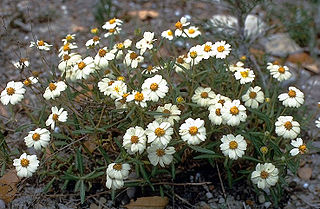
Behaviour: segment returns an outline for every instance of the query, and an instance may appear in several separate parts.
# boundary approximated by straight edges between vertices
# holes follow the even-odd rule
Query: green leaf
[[[242,158],[248,160],[259,163],[263,163],[264,162],[260,160],[249,156],[242,156]]]
[[[189,146],[190,148],[198,152],[209,154],[215,154],[215,152],[211,150],[201,147],[190,145]]]
[[[103,156],[105,161],[106,161],[107,164],[110,164],[111,162],[111,161],[108,155],[104,149],[100,146],[98,148],[100,152]]]
[[[142,176],[147,183],[149,184],[153,191],[155,190],[149,179],[149,178],[145,170],[143,165],[140,165],[140,171],[142,175]]]
[[[77,149],[76,154],[76,167],[80,173],[81,177],[83,174],[83,170],[84,172],[83,167],[83,161],[81,151],[81,147]]]
[[[84,180],[80,180],[80,192],[81,204],[83,204],[85,200],[85,189]]]
[[[196,156],[192,159],[210,159],[219,158],[223,158],[225,157],[216,154],[212,155],[213,154],[204,154]]]
[[[52,179],[49,183],[47,183],[43,191],[45,193],[47,193],[52,186],[53,182],[55,181],[55,177],[53,178]]]

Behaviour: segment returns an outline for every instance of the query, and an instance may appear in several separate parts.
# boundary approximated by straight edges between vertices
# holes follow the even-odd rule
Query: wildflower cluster
[[[71,165],[62,171],[59,170],[52,175],[60,175],[69,180],[78,180],[83,184],[85,179],[106,175],[105,185],[109,189],[121,189],[128,178],[141,185],[145,183],[152,184],[156,176],[161,177],[164,168],[174,170],[182,161],[182,155],[189,157],[196,155],[195,159],[206,159],[210,162],[223,160],[229,176],[247,174],[251,177],[252,183],[267,193],[273,188],[280,189],[279,179],[284,180],[287,168],[294,170],[298,162],[298,156],[306,152],[308,148],[302,139],[300,124],[294,116],[294,108],[298,108],[304,104],[304,93],[292,85],[288,90],[277,93],[278,83],[291,78],[290,68],[274,63],[268,63],[264,73],[276,87],[267,89],[260,80],[256,70],[252,68],[249,61],[238,61],[231,56],[232,46],[225,41],[206,41],[202,44],[192,46],[189,50],[174,57],[162,57],[157,53],[160,46],[159,42],[172,42],[176,39],[192,40],[202,35],[199,28],[191,25],[183,16],[174,26],[176,31],[167,30],[158,35],[153,32],[145,32],[135,40],[126,39],[122,42],[120,37],[123,21],[114,18],[105,23],[101,29],[107,32],[101,37],[99,29],[95,28],[91,30],[92,38],[85,43],[86,55],[80,54],[75,34],[69,34],[63,39],[58,54],[60,61],[55,67],[59,70],[58,75],[52,75],[53,80],[38,82],[41,78],[36,76],[26,78],[24,82],[18,81],[10,81],[1,93],[1,103],[15,105],[22,101],[27,88],[39,93],[51,108],[45,107],[46,121],[31,124],[35,127],[24,138],[26,146],[38,150],[55,150],[58,145],[62,150],[65,144],[75,145],[70,152],[76,154],[77,170]],[[19,177],[30,177],[37,169],[40,163],[36,156],[23,153],[19,159],[15,159],[13,164],[16,168]],[[38,40],[29,45],[39,50],[50,51],[52,46],[42,40]],[[235,161],[246,162],[242,173],[231,173],[230,169]],[[22,59],[13,65],[21,70],[33,65],[26,59]],[[99,154],[88,149],[83,139],[93,140],[94,147],[99,147]],[[105,159],[91,164],[93,159],[83,157],[85,153],[98,159]],[[144,180],[135,179],[128,174],[133,171]],[[105,132],[111,137],[104,145]],[[74,172],[80,172],[81,178],[75,177]],[[65,140],[59,144],[54,142],[59,139]],[[106,168],[106,173],[97,172]],[[55,163],[51,169],[58,168]],[[37,152],[39,157],[44,154]],[[83,172],[90,172],[87,176]]]

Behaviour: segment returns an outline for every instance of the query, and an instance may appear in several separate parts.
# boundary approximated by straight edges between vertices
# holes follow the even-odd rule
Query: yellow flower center
[[[292,97],[290,98],[296,97],[296,92],[293,90],[289,90],[288,95],[290,96],[288,97]]]
[[[177,97],[177,99],[176,99],[178,103],[182,103],[184,101],[183,97]]]
[[[126,99],[129,94],[127,93],[126,93],[122,95],[122,99],[120,100],[119,100],[121,104],[125,104],[126,103]]]
[[[239,110],[236,106],[232,106],[234,107],[230,108],[230,113],[233,115],[238,115],[239,111]]]
[[[156,136],[160,137],[164,135],[165,135],[165,130],[161,128],[156,128],[155,131]]]
[[[219,103],[223,105],[224,105],[225,101],[226,100],[221,99],[217,102]]]
[[[282,74],[285,73],[285,68],[283,67],[279,67],[278,70],[278,72]]]
[[[122,165],[120,164],[116,164],[113,166],[113,170],[114,169],[118,171],[122,170]]]
[[[70,59],[71,57],[69,55],[65,54],[63,57],[63,60],[66,61]]]
[[[144,98],[144,97],[143,93],[137,92],[134,97],[135,101],[137,101],[141,102]]]
[[[196,58],[197,56],[197,52],[195,51],[191,51],[190,54],[191,59],[192,58]]]
[[[106,55],[107,51],[103,49],[100,49],[98,53],[100,57],[104,57]]]
[[[118,43],[117,45],[117,49],[122,49],[124,46],[124,44],[122,43]]]
[[[305,144],[303,144],[299,146],[299,150],[301,154],[302,152],[302,154],[306,152],[307,148]]]
[[[249,72],[247,71],[244,71],[240,72],[240,73],[243,78],[247,78],[249,74]]]
[[[92,29],[91,30],[92,35],[93,34],[97,34],[99,30],[98,28],[94,28]]]
[[[208,92],[203,92],[200,94],[201,98],[208,98]]]
[[[205,45],[204,47],[204,51],[207,52],[211,51],[211,48],[213,48],[209,45]]]
[[[190,135],[194,136],[195,135],[198,133],[198,128],[195,126],[193,126],[189,128],[189,131]]]
[[[260,176],[263,180],[264,179],[268,178],[269,174],[269,173],[265,171],[261,171]]]
[[[58,114],[53,114],[52,117],[53,120],[56,121],[58,120],[59,116]]]
[[[152,65],[150,65],[147,67],[147,71],[150,72],[151,72],[153,68]]]
[[[278,60],[276,60],[272,63],[275,65],[279,65],[280,64]]]
[[[188,33],[191,34],[195,33],[195,30],[194,29],[190,29],[189,28]]]
[[[223,52],[225,50],[224,46],[219,46],[217,49],[218,52]]]
[[[10,87],[6,89],[8,95],[13,95],[15,93],[15,89],[11,87]]]
[[[158,88],[158,84],[157,83],[153,83],[150,85],[150,89],[153,91],[156,91]]]
[[[181,30],[183,26],[181,22],[179,21],[177,22],[176,22],[175,26],[176,28]]]
[[[168,36],[173,36],[173,33],[170,29],[167,33]]]
[[[120,81],[124,81],[125,79],[125,77],[124,76],[121,76],[117,77],[117,80]]]
[[[79,64],[78,62],[78,67],[81,71],[85,66],[86,68],[86,65],[82,60]]]
[[[113,33],[117,30],[114,29],[109,29],[109,33]]]
[[[63,47],[63,51],[69,51],[70,50],[69,43],[66,43]]]
[[[238,143],[236,141],[233,141],[229,142],[229,148],[232,149],[236,149],[238,147]]]
[[[264,154],[266,154],[268,151],[268,147],[264,146],[263,145],[260,149],[260,151]]]
[[[27,86],[31,85],[31,83],[30,79],[26,78],[28,79],[25,79],[23,83],[24,83],[25,86]]]
[[[38,141],[40,138],[40,134],[36,133],[35,132],[32,136],[32,138],[34,141]]]
[[[53,83],[49,83],[49,88],[52,92],[53,91],[58,87]]]
[[[119,86],[115,86],[114,89],[114,91],[119,92],[120,92],[120,90]]]
[[[23,160],[22,158],[20,162],[22,167],[27,167],[29,164],[30,163],[28,159],[23,158]]]
[[[182,64],[184,63],[184,59],[182,57],[178,57],[180,58],[177,58],[177,63]]]
[[[98,40],[101,39],[97,36],[95,36],[92,38],[94,42],[100,41]]]
[[[131,52],[133,53],[130,53],[130,59],[133,60],[137,58],[138,56],[135,52]]]
[[[116,18],[111,19],[109,20],[109,24],[114,24],[116,22]]]
[[[69,41],[73,40],[73,37],[71,35],[67,35],[66,38],[67,41]]]
[[[136,136],[131,136],[131,141],[133,144],[137,144],[139,142],[139,138]]]
[[[221,116],[221,112],[220,108],[217,108],[215,112],[217,116]]]
[[[257,93],[252,91],[252,92],[249,93],[249,97],[252,99],[256,98],[257,94]]]
[[[162,149],[157,149],[156,152],[157,156],[162,157],[164,154],[165,156],[165,151]]]
[[[18,61],[21,63],[24,63],[25,62],[29,60],[26,58],[22,58]]]
[[[288,122],[285,122],[284,126],[287,130],[291,130],[293,126],[291,122],[290,121],[286,121]]]
[[[244,61],[248,58],[244,55],[240,57],[240,60]]]
[[[45,44],[43,40],[39,40],[41,41],[38,41],[38,46],[44,46]]]
[[[115,82],[113,81],[109,81],[108,84],[108,86],[110,86]]]

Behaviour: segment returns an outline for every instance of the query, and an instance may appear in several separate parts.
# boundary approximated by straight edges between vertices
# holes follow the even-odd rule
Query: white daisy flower
[[[170,103],[169,103],[162,106],[158,106],[156,112],[160,112],[166,114],[164,115],[156,115],[154,116],[156,120],[160,123],[165,122],[169,122],[171,125],[172,126],[174,125],[174,121],[178,121],[180,120],[180,116],[181,112],[177,106]]]
[[[209,120],[213,123],[211,124],[218,125],[222,125],[220,124],[224,123],[221,112],[222,106],[222,104],[221,103],[217,103],[213,105],[210,105],[208,109],[209,109],[209,117],[208,115]]]
[[[197,36],[201,35],[201,33],[198,28],[199,27],[191,26],[187,29],[184,29],[184,33],[181,35],[184,37],[192,38],[196,38]]]
[[[68,117],[67,118],[68,114],[66,110],[65,112],[63,107],[59,109],[55,106],[51,108],[51,113],[48,118],[46,122],[46,126],[51,126],[51,129],[54,130],[57,122],[66,122]]]
[[[23,84],[26,86],[30,86],[35,84],[38,83],[38,78],[32,76],[30,77],[29,77],[23,81]]]
[[[235,136],[231,134],[227,134],[229,135],[223,135],[223,137],[221,139],[222,145],[221,143],[220,148],[224,155],[229,157],[230,159],[237,160],[237,159],[242,157],[245,153],[246,147],[247,149],[247,144],[243,136],[239,135]]]
[[[27,147],[33,147],[37,150],[39,150],[42,148],[40,147],[45,147],[49,144],[50,138],[50,132],[46,129],[44,129],[38,128],[33,131],[30,131],[26,137],[24,139]]]
[[[115,27],[117,28],[109,29],[107,33],[104,34],[105,39],[106,38],[112,35],[116,35],[119,34],[122,29],[119,27]]]
[[[56,99],[55,98],[60,96],[61,92],[63,92],[67,87],[67,85],[62,81],[58,81],[60,82],[50,83],[49,84],[44,93],[43,96],[46,100],[52,99]]]
[[[219,42],[215,42],[213,46],[214,53],[216,58],[219,59],[225,59],[228,54],[229,56],[231,49],[231,45],[226,43],[226,41],[217,41]]]
[[[248,68],[238,68],[237,72],[236,70],[234,74],[234,75],[236,79],[236,80],[240,80],[240,84],[243,84],[250,83],[254,80],[255,76],[254,72]]]
[[[8,82],[6,87],[1,93],[1,101],[3,105],[8,105],[10,102],[10,104],[14,105],[21,101],[24,97],[24,92],[25,94],[26,89],[23,88],[23,83],[21,82],[9,81],[11,82]]]
[[[191,118],[189,118],[180,126],[179,133],[183,141],[184,141],[191,145],[197,145],[206,140],[206,130],[204,126],[204,120],[202,120],[199,118],[198,118],[195,120]]]
[[[115,179],[125,179],[127,178],[129,174],[129,170],[131,169],[130,165],[126,163],[123,164],[119,163],[113,163],[109,164],[106,172],[109,177]]]
[[[77,79],[87,79],[91,73],[93,73],[95,70],[95,66],[94,61],[92,57],[86,57],[85,59],[81,60],[80,59],[76,65],[74,65],[73,70],[75,73],[76,80]]]
[[[157,102],[160,98],[164,98],[169,89],[167,85],[167,81],[164,79],[163,79],[161,75],[156,75],[154,76],[146,79],[142,85],[142,90],[143,94],[148,95],[149,99],[152,101]]]
[[[185,69],[189,70],[191,67],[190,63],[188,63],[186,62],[187,56],[183,55],[182,55],[180,56],[176,59],[176,60],[174,68],[177,73],[181,72],[185,72]]]
[[[148,156],[150,162],[153,166],[157,166],[159,163],[161,167],[164,167],[172,162],[173,158],[173,154],[175,153],[175,148],[173,147],[167,147],[159,143],[153,143],[152,145],[147,148]]]
[[[240,61],[239,61],[236,63],[228,66],[230,67],[225,69],[228,70],[226,71],[230,70],[230,72],[236,72],[236,71],[244,69],[244,63]]]
[[[225,96],[218,94],[217,94],[215,98],[212,100],[210,105],[213,105],[219,103],[223,106],[224,106],[225,102],[230,101],[230,102],[233,101],[229,98]]]
[[[248,91],[242,96],[242,101],[245,102],[245,106],[250,107],[255,109],[258,108],[259,104],[264,102],[264,94],[261,90],[261,87],[257,86],[253,87],[249,87]]]
[[[147,105],[146,101],[150,100],[149,99],[147,94],[146,96],[142,91],[141,93],[137,91],[133,91],[130,95],[127,96],[127,101],[129,102],[131,101],[135,101],[135,104],[140,105],[142,107],[147,107]]]
[[[175,25],[176,29],[175,32],[175,36],[177,37],[182,36],[183,32],[183,28],[189,25],[190,23],[191,22],[187,22],[187,18],[185,17],[181,17],[180,21],[176,22]]]
[[[197,104],[203,107],[205,107],[209,106],[211,102],[216,96],[216,94],[212,91],[210,87],[204,88],[200,86],[195,90],[194,96],[193,94],[192,99],[192,101]]]
[[[279,116],[276,122],[275,123],[275,127],[276,125],[275,131],[278,136],[281,136],[286,139],[295,139],[298,135],[300,132],[300,125],[297,121],[293,121],[293,117],[291,116]]]
[[[116,28],[117,26],[121,26],[123,22],[122,20],[115,18],[113,18],[111,19],[105,23],[102,27],[103,29],[108,30]]]
[[[30,42],[30,48],[34,47],[35,45],[39,50],[43,50],[48,51],[51,49],[49,48],[53,46],[51,45],[50,45],[42,40],[38,40],[35,42]]]
[[[222,117],[226,124],[233,126],[236,126],[240,124],[240,122],[244,122],[245,121],[247,117],[246,112],[246,108],[242,105],[241,105],[239,100],[234,100],[232,101],[226,101],[224,104],[224,105],[221,110]]]
[[[133,42],[129,39],[126,39],[124,42],[120,42],[115,44],[113,47],[113,48],[110,52],[116,55],[116,59],[121,59],[123,54],[124,49],[130,48],[132,43]]]
[[[166,30],[161,33],[161,37],[166,38],[164,39],[172,40],[173,38],[173,32],[169,29],[170,30]]]
[[[124,182],[123,179],[115,179],[111,178],[107,175],[106,187],[109,189],[115,190],[118,189],[122,188],[124,186]]]
[[[110,87],[115,81],[109,79],[109,78],[106,77],[104,78],[100,81],[99,80],[98,85],[99,91],[105,95],[110,96],[111,92],[110,91]]]
[[[106,94],[109,95],[110,95],[111,98],[114,99],[122,98],[122,95],[126,93],[127,93],[127,85],[122,81],[116,81],[111,84],[106,91],[107,91],[111,92]]]
[[[160,70],[162,70],[161,66],[154,66],[150,65],[141,72],[144,74],[152,74],[158,72]]]
[[[156,120],[148,124],[147,128],[145,133],[146,133],[148,139],[148,143],[160,143],[165,146],[169,143],[172,138],[172,134],[174,133],[173,128],[172,128],[170,123],[168,122],[162,122],[160,123]]]
[[[123,109],[127,108],[127,98],[129,95],[129,93],[124,93],[121,97],[116,99],[115,101],[115,105],[116,109]]]
[[[129,154],[134,154],[138,152],[140,153],[138,154],[142,154],[146,147],[146,142],[147,138],[146,137],[145,130],[142,128],[138,126],[134,127],[132,127],[128,129],[123,137],[123,147],[127,150]]]
[[[197,45],[191,48],[190,49],[187,55],[187,57],[185,61],[188,63],[195,65],[198,64],[201,60],[202,62],[203,56],[203,52],[202,47],[201,45]]]
[[[142,39],[136,43],[136,48],[140,50],[140,55],[143,55],[146,50],[149,49],[149,50],[153,48],[153,42],[157,39],[154,39],[154,33],[152,32],[144,32],[143,39]]]
[[[65,44],[69,42],[73,42],[75,39],[76,34],[70,34],[66,35],[64,39],[62,39],[63,44]]]
[[[315,122],[315,123],[318,129],[319,127],[320,129],[320,116]]]
[[[94,48],[97,44],[98,46],[100,42],[100,38],[98,36],[94,36],[93,38],[88,40],[85,45],[88,49],[90,48]]]
[[[210,42],[206,42],[206,43],[202,45],[202,49],[203,59],[209,59],[210,57],[214,57],[215,55],[213,48],[213,44]]]
[[[67,42],[67,43],[62,46],[59,50],[59,54],[58,55],[59,57],[63,57],[64,55],[68,55],[71,51],[72,50],[78,48],[78,46],[76,44]]]
[[[280,82],[286,80],[288,80],[292,75],[287,66],[281,66],[277,64],[268,63],[267,69],[269,70],[271,75]]]
[[[290,86],[289,89],[288,93],[284,93],[279,95],[278,98],[281,103],[282,100],[282,104],[286,107],[295,107],[297,108],[301,106],[304,102],[304,94],[300,90],[295,87]]]
[[[13,62],[13,64],[17,69],[21,69],[20,70],[25,68],[29,66],[30,64],[30,63],[27,58],[22,58],[18,61],[17,62]]]
[[[125,65],[127,66],[131,66],[131,68],[137,68],[138,64],[144,61],[144,57],[142,56],[140,56],[136,53],[134,51],[128,50],[128,52],[125,57],[124,62]]]
[[[279,172],[277,168],[271,163],[266,163],[262,164],[258,163],[256,166],[255,172],[254,170],[251,175],[251,179],[254,184],[257,184],[258,188],[263,189],[268,188],[272,186],[276,185],[276,184],[278,180],[278,176]]]
[[[104,69],[108,67],[109,61],[113,60],[115,57],[115,55],[109,51],[107,47],[105,47],[101,49],[100,48],[97,54],[94,59],[94,63],[96,66],[97,67],[101,69]]]
[[[32,175],[37,169],[39,165],[39,160],[38,160],[36,155],[28,155],[25,153],[23,153],[20,157],[19,159],[14,159],[13,161],[13,165],[15,166],[17,173],[18,176],[21,177],[31,177]]]
[[[300,138],[295,139],[297,140],[292,140],[291,143],[291,145],[295,148],[291,149],[290,154],[293,156],[295,156],[299,154],[300,152],[300,154],[304,154],[307,150],[307,148],[306,144],[304,144],[303,140]]]
[[[74,53],[70,53],[72,54],[64,55],[60,61],[59,66],[58,64],[58,69],[62,72],[64,72],[68,70],[81,60],[81,55]]]

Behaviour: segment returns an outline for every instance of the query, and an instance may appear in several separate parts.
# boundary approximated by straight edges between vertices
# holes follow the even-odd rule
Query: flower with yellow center
[[[237,68],[237,69],[234,74],[234,75],[236,79],[236,80],[240,80],[240,84],[243,84],[250,83],[254,80],[255,76],[254,72],[248,68]]]
[[[113,29],[117,27],[122,25],[123,21],[119,19],[115,18],[113,18],[109,20],[102,26],[103,29],[108,30]]]
[[[242,105],[241,105],[239,100],[235,100],[233,101],[226,101],[221,110],[221,112],[223,120],[227,125],[236,126],[240,124],[240,122],[244,122],[245,121],[247,117],[246,112],[246,108]]]
[[[146,137],[145,130],[142,128],[138,126],[136,126],[128,129],[123,137],[123,146],[127,151],[130,154],[134,154],[138,152],[140,154],[142,154],[146,147],[146,142],[147,138]]]
[[[224,155],[229,157],[231,159],[236,160],[244,155],[247,147],[247,144],[243,136],[239,135],[235,136],[231,134],[227,134],[229,135],[223,135],[223,137],[221,139],[222,145],[221,143],[220,148]]]
[[[112,163],[108,165],[107,172],[108,177],[112,178],[113,179],[117,179],[122,180],[127,178],[129,174],[130,166],[129,164],[121,163]]]
[[[160,143],[165,146],[169,143],[172,137],[173,132],[173,128],[172,128],[170,123],[168,122],[159,122],[156,120],[151,123],[149,123],[147,127],[146,134],[148,139],[148,143]]]
[[[153,166],[157,166],[158,164],[162,167],[164,167],[172,162],[173,158],[173,156],[172,156],[175,152],[175,151],[174,147],[167,147],[159,143],[153,143],[152,145],[147,148],[148,156],[148,158]]]
[[[276,122],[275,123],[275,127],[276,125],[275,131],[277,135],[284,138],[285,139],[295,139],[298,135],[300,132],[300,125],[297,121],[293,121],[293,117],[291,116],[279,116]]]
[[[23,153],[20,157],[19,159],[14,159],[13,164],[15,167],[17,172],[17,176],[21,177],[31,177],[34,172],[36,171],[38,166],[39,166],[39,162],[36,156],[37,155],[28,155],[25,153]]]
[[[94,72],[95,70],[95,66],[94,59],[91,57],[89,56],[82,60],[79,60],[77,64],[73,68],[73,70],[75,74],[76,79],[80,80],[81,79],[85,79],[89,78],[90,74]]]
[[[38,40],[35,42],[30,42],[30,47],[34,47],[34,46],[38,48],[39,50],[43,50],[48,51],[51,49],[49,48],[53,46],[51,45],[50,45],[42,40]]]
[[[136,103],[134,104],[140,105],[142,107],[147,107],[147,103],[145,103],[149,100],[148,95],[146,95],[142,92],[137,91],[133,91],[130,95],[127,96],[127,100],[128,102],[133,101]]]
[[[256,166],[256,167],[255,171],[252,172],[251,179],[254,184],[257,184],[258,188],[263,189],[269,188],[272,186],[276,185],[277,182],[279,177],[278,176],[279,172],[277,168],[271,163],[266,163],[262,164],[258,163]]]
[[[204,126],[204,121],[199,118],[198,118],[195,120],[191,118],[188,118],[180,127],[179,132],[180,137],[181,135],[181,139],[191,145],[197,145],[206,140],[206,130]]]
[[[292,75],[287,66],[282,66],[277,62],[275,63],[268,63],[267,69],[269,70],[272,77],[276,79],[280,82],[286,80],[288,80]]]
[[[1,93],[0,99],[3,105],[11,104],[13,105],[19,102],[23,99],[25,91],[26,91],[23,87],[23,83],[21,82],[17,82],[12,81],[8,82],[6,87]]]
[[[297,138],[296,140],[292,140],[291,143],[291,144],[294,148],[290,150],[290,154],[293,156],[295,156],[299,154],[305,154],[303,153],[307,152],[307,147],[306,145],[301,138]]]
[[[128,52],[125,57],[124,62],[125,65],[130,66],[133,68],[137,68],[138,64],[144,61],[144,60],[143,56],[139,56],[136,52],[129,50],[128,51]]]
[[[216,96],[216,95],[212,90],[210,87],[204,88],[202,87],[198,87],[195,91],[194,95],[192,97],[192,102],[193,102],[203,107],[208,107],[212,102],[212,101]]]
[[[164,98],[169,90],[168,86],[167,85],[167,81],[164,79],[163,79],[161,75],[156,75],[154,76],[146,79],[142,85],[142,92],[150,98],[150,100],[155,102],[159,101],[160,98]]]
[[[206,43],[202,45],[203,55],[203,59],[207,59],[211,57],[214,57],[215,55],[213,48],[213,44],[210,42],[206,42]]]
[[[187,29],[184,29],[184,33],[181,35],[184,37],[192,38],[196,38],[197,36],[201,35],[201,33],[198,28],[199,27],[191,26]]]
[[[110,52],[107,47],[105,47],[101,49],[100,48],[94,59],[94,63],[97,68],[102,69],[106,69],[108,66],[110,61],[113,60],[114,60],[115,56],[112,50]]]
[[[185,35],[183,32],[184,27],[189,25],[191,23],[187,22],[187,18],[183,17],[180,20],[175,23],[175,28],[176,28],[175,32],[175,36],[178,37]]]
[[[65,122],[67,121],[67,117],[68,115],[67,111],[64,111],[64,108],[61,108],[59,109],[55,106],[51,108],[51,113],[48,118],[46,122],[46,126],[50,126],[52,130],[54,130],[56,123]]]
[[[170,103],[169,103],[162,106],[158,106],[156,112],[163,113],[163,115],[156,115],[154,116],[155,118],[159,123],[164,122],[168,122],[173,126],[175,121],[179,121],[180,119],[179,114],[180,116],[181,112],[177,106]]]
[[[63,92],[67,87],[67,85],[62,81],[58,81],[60,82],[50,83],[49,84],[44,93],[43,96],[46,100],[53,99],[54,99],[59,96],[60,96],[61,92]]]
[[[50,132],[46,129],[45,129],[38,128],[33,131],[30,131],[26,137],[24,138],[25,144],[26,142],[27,147],[33,147],[37,150],[39,150],[43,147],[47,147],[50,141]]]
[[[97,28],[93,28],[89,31],[93,34],[97,34],[99,31],[99,29]]]
[[[304,102],[304,94],[300,90],[295,87],[291,86],[289,89],[288,93],[284,93],[279,95],[278,98],[281,103],[286,107],[293,107],[297,108],[301,106]]]
[[[221,112],[222,106],[222,104],[220,103],[216,103],[211,105],[210,105],[208,109],[209,111],[209,117],[208,115],[209,120],[213,123],[212,124],[216,125],[220,125],[224,122],[222,116]]]
[[[231,50],[231,46],[224,41],[218,41],[220,42],[215,42],[213,46],[214,52],[215,57],[218,59],[225,59],[227,55],[229,55]]]
[[[173,38],[173,32],[169,29],[170,30],[166,30],[161,33],[161,37],[166,38],[164,39],[172,40]]]
[[[245,102],[245,106],[250,107],[255,109],[258,108],[259,104],[264,102],[264,94],[261,90],[261,87],[257,86],[253,87],[249,87],[248,91],[242,96],[242,101]]]

